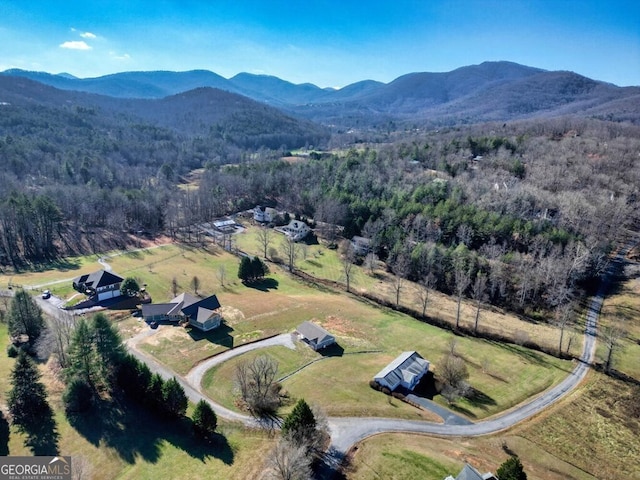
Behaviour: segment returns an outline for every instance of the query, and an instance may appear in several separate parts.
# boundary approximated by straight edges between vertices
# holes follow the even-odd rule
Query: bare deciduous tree
[[[352,244],[347,239],[341,243],[340,250],[340,258],[342,269],[343,276],[345,280],[346,286],[346,291],[350,293],[350,284],[352,276],[354,265],[355,255]]]
[[[560,328],[560,335],[558,348],[558,352],[559,356],[562,352],[562,349],[565,331],[567,327],[571,323],[572,319],[573,309],[573,304],[569,302],[559,305],[556,309],[556,317],[555,321],[556,325]]]
[[[457,261],[455,267],[454,273],[455,277],[455,288],[457,299],[456,322],[455,328],[458,329],[459,327],[460,313],[462,296],[469,286],[471,282],[470,277],[470,273],[463,261]]]
[[[606,347],[606,357],[604,366],[605,372],[609,373],[611,371],[616,355],[618,354],[621,347],[621,341],[626,335],[626,331],[620,319],[616,318],[607,325],[600,329],[600,335]]]
[[[426,311],[428,304],[431,290],[433,289],[436,283],[436,277],[430,271],[422,280],[419,284],[417,294],[417,298],[422,308],[422,317],[426,317]]]
[[[265,226],[258,229],[257,235],[257,239],[259,244],[263,251],[263,256],[266,260],[268,258],[267,255],[272,238],[272,230]]]
[[[220,265],[216,271],[216,276],[219,282],[220,286],[224,287],[227,275],[226,274],[226,270],[224,265]]]
[[[395,294],[395,303],[397,308],[399,306],[400,298],[401,291],[402,291],[406,282],[406,277],[409,272],[409,267],[410,263],[408,258],[404,254],[400,254],[393,263],[391,268],[394,274],[392,281]]]
[[[451,403],[458,399],[459,397],[467,395],[470,388],[466,381],[469,377],[469,373],[465,362],[461,357],[447,353],[442,359],[438,366],[438,374],[443,383],[441,394]]]
[[[266,416],[274,414],[281,402],[280,391],[280,385],[275,381],[278,368],[278,363],[272,358],[265,355],[261,355],[250,361],[245,361],[238,364],[235,373],[235,382],[242,398],[251,412],[256,415],[261,416]]]
[[[37,341],[36,348],[39,358],[45,359],[53,354],[56,358],[60,367],[65,369],[69,364],[69,360],[67,355],[67,351],[75,324],[75,320],[72,314],[64,310],[59,310],[54,317],[47,322],[47,327],[44,331],[42,336]]]
[[[373,252],[369,252],[366,256],[364,260],[364,264],[365,266],[369,271],[370,275],[373,275],[378,259],[377,255]]]
[[[267,462],[267,478],[274,480],[308,480],[312,478],[311,463],[311,459],[304,445],[297,445],[282,437],[278,442],[268,457]]]
[[[298,257],[299,253],[299,247],[297,243],[290,237],[286,237],[281,244],[283,255],[286,260],[289,270],[292,271],[295,269],[295,262]]]
[[[486,298],[486,291],[487,279],[486,274],[482,273],[478,273],[475,280],[472,291],[472,296],[476,303],[476,311],[474,325],[474,332],[477,333],[480,316],[481,307]]]

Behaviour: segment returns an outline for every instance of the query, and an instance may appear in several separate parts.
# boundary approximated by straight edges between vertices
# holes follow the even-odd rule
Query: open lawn
[[[596,477],[582,471],[568,462],[562,461],[532,442],[520,436],[510,435],[475,438],[440,438],[409,434],[385,434],[372,437],[359,444],[350,458],[350,464],[345,475],[348,480],[371,480],[383,478],[393,480],[416,479],[441,480],[448,475],[456,476],[462,469],[465,463],[469,463],[483,474],[487,472],[495,473],[500,464],[507,459],[508,455],[503,448],[503,443],[520,457],[529,480],[596,480]]]
[[[444,438],[407,434],[385,434],[372,437],[360,443],[351,455],[347,478],[351,480],[422,478],[429,479],[443,479],[447,474],[457,475],[466,461],[483,473],[490,471],[494,473],[511,452],[520,456],[529,480],[563,480],[640,479],[640,467],[637,460],[640,456],[640,423],[637,399],[640,394],[640,388],[605,376],[593,371],[577,390],[545,412],[502,434],[473,438]]]
[[[238,259],[214,246],[204,249],[190,248],[178,245],[166,245],[112,256],[108,261],[116,272],[123,276],[135,276],[142,282],[157,303],[171,299],[170,285],[175,277],[181,290],[193,291],[190,284],[194,275],[200,279],[199,294],[217,293],[224,310],[225,324],[221,329],[208,333],[179,327],[163,326],[158,333],[141,343],[140,347],[183,375],[200,361],[224,350],[257,339],[292,330],[302,321],[312,319],[320,323],[337,337],[344,355],[317,362],[285,382],[285,387],[295,396],[304,396],[320,404],[327,405],[333,414],[344,414],[362,406],[361,398],[387,398],[367,387],[369,380],[392,359],[404,350],[416,350],[431,362],[437,375],[437,363],[447,349],[452,334],[398,313],[341,293],[304,285],[273,265],[270,277],[262,283],[251,287],[243,285],[236,278]],[[570,363],[515,346],[459,337],[457,353],[464,357],[470,370],[470,383],[477,393],[473,399],[459,402],[458,409],[472,418],[482,418],[510,407],[558,382],[571,368]],[[146,327],[142,321],[127,318],[119,324],[125,338]],[[216,274],[222,267],[227,272],[223,287]],[[328,258],[336,252],[326,250],[319,257]],[[437,395],[434,400],[445,403]]]
[[[605,328],[615,323],[622,327],[625,333],[620,342],[620,346],[614,350],[613,368],[640,381],[640,263],[630,263],[625,269],[625,276],[614,291],[605,299],[602,310],[601,327]],[[602,362],[606,361],[607,349],[602,339],[598,346],[597,361]]]
[[[529,339],[548,348],[557,349],[560,334],[558,329],[545,323],[530,321],[495,308],[483,308],[481,311],[479,329],[510,338],[517,339]],[[300,254],[296,264],[297,268],[315,277],[343,283],[345,279],[338,250],[329,249],[320,244],[312,245],[300,245]],[[375,294],[391,302],[395,302],[394,276],[385,270],[381,262],[372,274],[366,267],[353,265],[350,284],[352,290]],[[456,306],[456,299],[432,290],[427,308],[427,314],[445,321],[452,325],[455,324]],[[248,225],[246,231],[236,236],[239,249],[254,255],[262,255],[262,248],[259,243],[256,234],[260,227]],[[407,280],[402,286],[399,303],[421,313],[422,308],[418,299],[418,285]],[[475,318],[475,307],[471,301],[463,300],[461,312],[461,325],[472,328]],[[578,322],[572,339],[570,353],[578,357],[582,350],[582,323]],[[271,246],[279,251],[283,236],[273,230]],[[569,328],[565,333],[565,346],[573,331]]]
[[[316,395],[315,390],[321,390],[326,387],[320,380],[316,389],[290,390],[296,379],[302,376],[309,378],[302,373],[318,365],[331,369],[337,366],[331,361],[338,357],[326,357],[314,352],[303,343],[297,342],[295,351],[284,347],[273,347],[258,351],[251,352],[233,359],[208,371],[203,380],[203,387],[207,394],[228,408],[238,410],[237,399],[234,390],[234,377],[237,365],[244,361],[250,361],[259,355],[267,355],[278,362],[278,379],[289,377],[283,381],[284,392],[289,398],[278,414],[285,416],[300,397],[310,403],[319,405],[330,416],[371,416],[392,417],[441,421],[438,417],[427,411],[417,409],[396,399],[379,394],[370,389],[368,383],[349,385],[333,385],[325,395]],[[360,371],[360,365],[351,361],[345,367]],[[342,370],[343,375],[348,376],[350,372]],[[337,368],[343,368],[344,363]]]

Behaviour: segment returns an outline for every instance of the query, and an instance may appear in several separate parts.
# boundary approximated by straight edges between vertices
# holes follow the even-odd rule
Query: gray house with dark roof
[[[120,286],[124,279],[114,273],[102,270],[89,274],[85,274],[73,279],[73,287],[74,289],[91,297],[97,297],[97,301],[113,298],[121,295],[120,290]]]
[[[415,351],[408,351],[401,354],[378,373],[374,378],[377,383],[388,388],[392,391],[401,386],[410,390],[414,388],[420,380],[429,370],[429,361],[426,360]]]
[[[335,343],[335,337],[333,336],[326,330],[320,326],[310,321],[306,321],[297,327],[297,331],[300,336],[301,340],[308,344],[315,351],[325,348]]]
[[[200,299],[187,293],[182,293],[168,303],[158,304],[142,304],[142,315],[146,322],[151,322],[168,321],[177,323],[188,322],[190,325],[203,331],[208,331],[221,326],[222,318],[220,311],[221,306],[215,294],[203,299]]]

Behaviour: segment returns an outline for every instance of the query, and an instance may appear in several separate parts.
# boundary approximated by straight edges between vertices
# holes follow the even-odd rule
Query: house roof
[[[326,330],[320,326],[310,321],[306,321],[297,327],[297,331],[305,338],[309,341],[314,343],[319,344],[325,341],[330,338],[333,339],[334,337]]]
[[[469,464],[465,464],[464,468],[461,471],[455,479],[456,480],[486,480],[495,478],[491,473],[487,473],[483,475],[476,469]]]
[[[199,314],[199,310],[203,309],[208,310],[212,312],[217,309],[221,306],[215,294],[211,296],[206,298],[184,306],[182,310],[186,315],[195,319]]]
[[[161,304],[142,304],[142,313],[143,317],[155,316],[160,315],[169,315],[169,312],[177,305],[173,303],[163,303]]]
[[[122,282],[125,279],[113,273],[104,270],[100,270],[89,274],[87,274],[74,278],[73,283],[77,285],[82,285],[96,289],[102,287],[111,285]]]
[[[371,243],[371,239],[369,238],[358,236],[353,236],[352,238],[352,242],[359,245],[365,246],[369,246]]]
[[[415,377],[423,375],[429,368],[429,362],[422,357],[415,351],[406,351],[401,354],[378,373],[374,378],[384,378],[388,380],[390,384],[396,384],[401,382],[412,383]]]
[[[291,220],[287,227],[293,230],[300,231],[308,230],[309,228],[307,224],[301,221],[295,220]]]
[[[183,293],[175,297],[170,303],[156,304],[142,304],[142,316],[169,315],[183,315],[196,321],[202,323],[211,317],[215,312],[221,306],[215,294],[202,300],[187,293]]]

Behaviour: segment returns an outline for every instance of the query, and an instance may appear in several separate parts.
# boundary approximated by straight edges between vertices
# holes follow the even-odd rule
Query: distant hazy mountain
[[[272,76],[243,73],[227,79],[209,71],[199,70],[184,72],[128,72],[87,79],[78,79],[67,74],[52,75],[47,73],[18,70],[7,70],[0,75],[16,77],[24,77],[62,89],[97,93],[114,97],[156,99],[178,94],[201,87],[212,87],[239,94],[286,111],[297,116],[324,123],[345,126],[361,126],[380,125],[388,121],[441,124],[495,120],[504,121],[519,118],[568,114],[587,114],[618,120],[640,122],[640,112],[628,108],[629,103],[635,106],[640,87],[621,87],[587,78],[570,72],[551,72],[510,62],[486,62],[479,65],[467,66],[445,73],[412,73],[402,76],[387,84],[368,80],[358,82],[340,89],[323,89],[311,84],[294,84]]]
[[[284,146],[294,148],[308,144],[318,144],[329,136],[326,129],[310,121],[293,117],[276,108],[237,94],[209,87],[200,87],[178,94],[156,99],[128,98],[118,98],[84,92],[61,90],[27,78],[6,75],[0,77],[0,103],[14,107],[45,107],[74,112],[91,111],[107,122],[129,124],[136,122],[168,128],[185,135],[206,135],[219,136],[240,145],[256,147],[263,145],[273,148]]]

